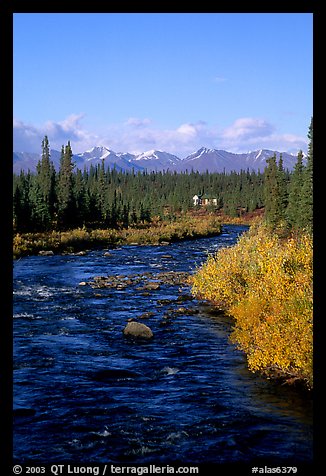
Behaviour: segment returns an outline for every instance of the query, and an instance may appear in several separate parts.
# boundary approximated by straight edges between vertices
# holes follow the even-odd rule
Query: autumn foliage
[[[299,236],[281,239],[264,225],[256,225],[243,235],[235,246],[221,249],[217,254],[209,256],[208,260],[193,276],[192,289],[194,295],[210,301],[220,308],[224,310],[234,318],[234,326],[231,336],[231,341],[247,354],[249,370],[262,372],[268,376],[280,376],[291,382],[298,380],[302,381],[311,389],[313,385],[312,361],[313,357],[313,331],[312,322],[313,300],[312,277],[312,237],[303,233]]]
[[[16,233],[13,240],[13,254],[14,258],[37,253],[42,250],[50,250],[55,253],[68,252],[73,252],[81,250],[97,248],[112,247],[118,245],[134,243],[157,245],[161,243],[218,235],[221,230],[221,226],[220,222],[216,217],[208,215],[195,217],[189,215],[184,215],[172,222],[153,217],[151,223],[146,224],[142,224],[138,226],[119,229],[88,229],[85,227],[61,232],[57,231],[38,233]]]

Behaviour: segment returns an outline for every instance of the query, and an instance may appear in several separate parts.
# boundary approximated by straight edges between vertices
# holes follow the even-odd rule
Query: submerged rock
[[[138,319],[146,319],[151,317],[155,315],[155,313],[150,311],[149,311],[147,312],[146,312],[142,314],[139,317],[138,315]]]
[[[192,295],[186,294],[185,294],[178,296],[177,301],[178,302],[182,302],[187,301],[194,300],[194,297]]]
[[[128,337],[133,337],[146,339],[150,339],[153,337],[153,333],[151,329],[147,326],[144,324],[140,323],[136,321],[131,321],[126,325],[123,331],[123,334]]]
[[[121,286],[123,286],[123,289],[129,286],[138,286],[135,290],[149,292],[157,290],[164,285],[177,285],[179,286],[188,285],[189,273],[185,272],[181,272],[167,271],[168,272],[154,273],[148,272],[139,274],[131,275],[96,276],[87,284],[90,284],[92,288],[117,288],[122,289]]]
[[[172,299],[159,299],[158,298],[157,303],[159,306],[163,306],[168,305],[175,302],[177,300],[174,298]]]
[[[42,256],[50,256],[54,255],[54,252],[51,250],[40,250],[38,254]]]
[[[179,372],[179,369],[177,368],[175,368],[167,366],[165,367],[161,370],[161,373],[168,375],[174,375]]]
[[[113,380],[117,380],[135,378],[139,376],[137,373],[127,369],[104,369],[96,372],[91,376],[93,380],[104,382]]]
[[[174,314],[191,315],[197,314],[200,312],[196,309],[189,308],[183,307],[179,307],[179,308],[174,310],[173,312]]]
[[[148,290],[156,290],[160,289],[160,284],[156,282],[150,282],[146,283],[143,287],[143,289]]]

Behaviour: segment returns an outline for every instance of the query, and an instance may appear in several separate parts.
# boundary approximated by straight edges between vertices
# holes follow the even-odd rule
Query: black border
[[[118,5],[116,11],[109,7],[104,1],[94,0],[88,6],[80,2],[69,3],[50,0],[46,2],[12,0],[0,2],[0,40],[2,72],[0,108],[0,120],[2,136],[1,152],[2,158],[0,172],[1,181],[0,192],[0,201],[2,214],[0,233],[0,273],[1,307],[0,356],[0,426],[1,430],[0,465],[0,472],[8,476],[12,474],[12,450],[12,371],[13,367],[12,354],[13,350],[12,311],[12,168],[13,134],[12,130],[13,110],[13,13],[20,13],[152,13],[313,13],[314,21],[314,102],[313,106],[314,124],[314,156],[319,158],[314,163],[314,297],[315,332],[314,343],[315,352],[314,365],[315,373],[314,396],[314,460],[312,464],[298,464],[298,476],[319,474],[319,466],[323,450],[321,440],[322,430],[320,390],[321,377],[320,352],[322,336],[320,325],[322,318],[320,297],[323,290],[318,276],[322,273],[320,251],[320,244],[322,240],[323,208],[318,201],[321,191],[322,169],[320,165],[322,154],[320,145],[321,129],[318,107],[321,103],[319,96],[321,92],[322,78],[318,61],[322,50],[320,33],[322,26],[320,2],[299,0],[288,6],[284,1],[262,2],[219,2],[217,12],[210,2],[206,8],[201,2],[200,7],[187,11],[168,1],[161,4],[135,4],[136,10],[130,5],[124,5],[126,10]],[[201,465],[191,464],[187,466],[199,466],[199,475],[214,473],[222,476],[230,474],[243,475],[250,474],[254,462],[242,464],[236,463],[216,465],[205,464]],[[277,466],[276,462],[259,461],[256,466]],[[294,71],[293,80],[301,72]],[[45,474],[52,474],[48,470]]]

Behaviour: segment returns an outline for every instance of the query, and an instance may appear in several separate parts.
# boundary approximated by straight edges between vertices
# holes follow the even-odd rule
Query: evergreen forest
[[[42,154],[35,173],[22,171],[13,175],[13,207],[14,231],[18,233],[56,230],[61,231],[82,227],[93,228],[126,228],[143,223],[150,223],[152,219],[172,220],[179,214],[195,209],[192,198],[195,194],[202,194],[217,199],[217,205],[207,207],[209,211],[222,211],[224,215],[234,217],[244,212],[251,212],[259,208],[265,208],[265,218],[274,228],[280,226],[286,229],[312,229],[312,120],[308,136],[310,140],[307,159],[300,150],[293,172],[284,169],[281,156],[278,162],[275,156],[270,158],[263,172],[244,170],[240,172],[224,173],[213,173],[129,172],[119,171],[114,168],[106,168],[104,162],[83,170],[76,168],[73,162],[73,152],[69,141],[66,146],[62,146],[59,172],[56,171],[50,157],[50,147],[48,137],[44,137],[41,145]]]

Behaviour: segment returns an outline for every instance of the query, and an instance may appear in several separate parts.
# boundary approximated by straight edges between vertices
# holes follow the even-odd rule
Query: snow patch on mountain
[[[160,152],[153,149],[142,153],[136,156],[134,160],[147,160],[158,159],[157,152]]]
[[[203,147],[194,152],[182,159],[170,153],[154,149],[138,154],[133,154],[126,152],[116,152],[104,146],[96,146],[84,152],[73,155],[73,161],[78,168],[83,169],[84,167],[88,168],[92,165],[96,166],[104,161],[104,166],[125,171],[167,171],[186,172],[197,171],[201,173],[210,172],[226,172],[248,170],[263,171],[267,164],[266,160],[276,155],[277,161],[282,154],[284,168],[292,170],[297,160],[297,156],[293,154],[263,149],[239,154],[221,150]],[[37,163],[41,158],[41,154],[35,154],[23,152],[13,152],[13,166],[14,172],[19,173],[22,169],[26,171],[28,170],[35,171]],[[59,170],[61,152],[54,150],[50,150],[51,158],[55,166],[56,170]]]

